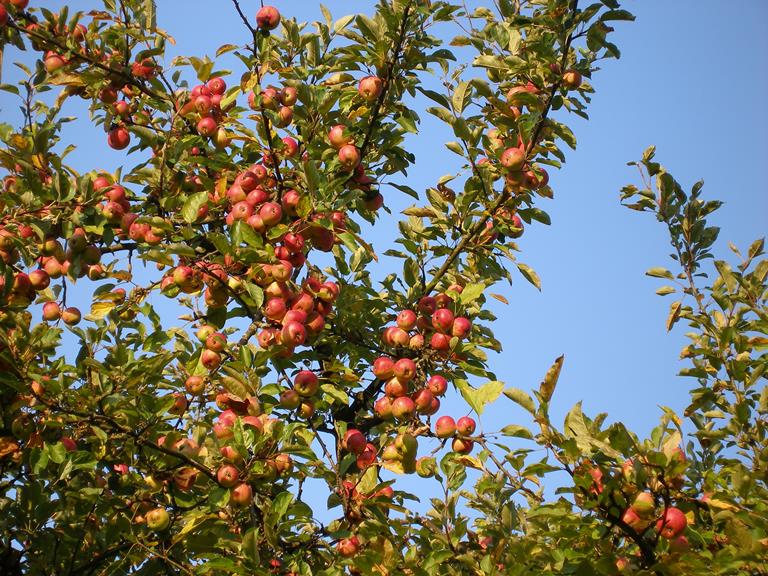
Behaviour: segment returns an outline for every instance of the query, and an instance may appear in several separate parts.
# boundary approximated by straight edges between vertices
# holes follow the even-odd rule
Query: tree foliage
[[[499,350],[487,299],[505,300],[493,287],[518,275],[540,288],[537,273],[517,258],[525,226],[550,223],[538,200],[553,197],[546,170],[558,169],[575,142],[566,113],[586,117],[598,62],[620,55],[609,39],[615,22],[633,18],[613,0],[583,6],[577,0],[497,1],[492,9],[428,0],[381,0],[372,15],[357,14],[306,25],[268,6],[253,15],[231,0],[251,39],[246,45],[222,44],[215,57],[165,57],[170,35],[157,26],[153,1],[107,0],[89,12],[51,11],[20,0],[0,0],[0,43],[40,54],[21,82],[1,88],[20,98],[24,125],[0,124],[0,164],[4,171],[0,210],[0,574],[764,574],[768,540],[765,358],[768,266],[761,239],[727,263],[711,252],[720,230],[707,222],[721,203],[703,200],[701,182],[688,193],[646,152],[637,166],[642,184],[621,190],[627,207],[652,214],[668,228],[674,269],[652,268],[647,274],[669,281],[657,293],[674,298],[666,325],[689,324],[683,376],[695,379],[690,405],[681,416],[666,408],[648,439],[575,406],[560,426],[548,412],[565,357],[558,357],[531,391],[509,387],[495,376],[486,353]],[[445,146],[461,168],[420,192],[404,183],[415,157],[403,144],[427,112],[448,125],[455,138]],[[73,145],[61,141],[68,103],[76,97],[88,102],[91,119],[126,165],[113,175],[67,164]],[[516,404],[529,414],[533,428],[511,421],[499,431],[485,430],[475,422],[492,402]],[[368,223],[390,227],[397,246],[379,255],[363,235]],[[409,194],[414,202],[397,225],[382,206],[388,194]],[[443,395],[459,394],[474,414],[457,420],[439,410]],[[397,480],[407,473],[423,477],[420,495],[405,492]],[[67,303],[74,290],[93,294],[85,314]],[[402,272],[382,277],[375,269],[383,258],[398,262]],[[447,45],[434,30],[455,27]]]

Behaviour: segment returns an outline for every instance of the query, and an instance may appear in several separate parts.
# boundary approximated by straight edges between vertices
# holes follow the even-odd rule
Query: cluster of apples
[[[621,484],[621,495],[616,495],[615,499],[631,502],[622,512],[621,519],[626,525],[642,536],[653,526],[657,534],[669,542],[669,550],[679,552],[689,549],[689,542],[684,533],[688,524],[687,516],[683,510],[674,505],[674,491],[682,487],[684,470],[687,465],[687,459],[682,449],[678,447],[666,455],[667,463],[663,475],[656,470],[659,466],[652,466],[647,457],[633,458],[625,460],[620,469],[613,474],[589,463],[580,466],[578,470],[588,472],[592,479],[589,491],[593,496],[599,497],[604,491],[607,477],[614,476]],[[582,497],[577,497],[577,503],[583,503]]]
[[[348,452],[356,455],[356,465],[359,470],[364,470],[375,463],[378,453],[376,446],[368,441],[363,433],[359,430],[354,428],[349,428],[345,433],[341,440],[341,447]]]
[[[412,358],[393,358],[389,356],[381,356],[374,361],[372,369],[375,377],[384,382],[383,396],[376,400],[374,404],[374,410],[377,416],[385,420],[395,419],[401,422],[409,420],[418,414],[428,416],[434,414],[439,410],[440,402],[439,397],[443,396],[447,389],[447,381],[442,375],[432,375],[424,384],[414,388],[414,382],[419,381],[417,365]]]
[[[320,333],[325,325],[325,319],[333,310],[333,306],[339,295],[339,286],[333,281],[323,281],[313,275],[309,275],[301,284],[299,290],[294,293],[286,282],[273,281],[265,289],[266,300],[262,312],[271,325],[262,329],[256,336],[261,348],[273,350],[283,356],[287,357],[293,354],[294,349],[302,345],[310,338]]]
[[[221,106],[227,86],[225,81],[219,77],[213,77],[204,84],[194,86],[191,91],[189,100],[180,107],[179,114],[186,117],[193,116],[197,118],[196,127],[197,133],[204,138],[210,138],[217,148],[223,148],[230,144],[230,139],[225,128],[220,125],[224,118],[225,112]]]
[[[435,437],[442,439],[448,439],[452,438],[452,447],[453,451],[461,454],[470,454],[475,444],[471,438],[476,429],[476,423],[474,419],[468,416],[463,416],[456,420],[447,414],[437,419],[435,426]]]
[[[452,298],[446,292],[434,296],[424,296],[418,301],[416,310],[407,309],[400,312],[397,316],[395,325],[386,327],[382,335],[382,342],[387,346],[392,347],[409,348],[413,350],[420,350],[428,343],[430,348],[441,353],[446,353],[450,350],[452,338],[465,339],[471,334],[472,322],[464,316],[454,314],[451,309],[455,304]],[[451,285],[449,290],[460,294],[464,289],[459,285]]]
[[[288,410],[297,410],[300,415],[307,419],[311,418],[315,412],[315,405],[314,398],[318,393],[320,386],[318,376],[310,370],[301,370],[295,375],[292,388],[288,389],[282,391],[279,397],[279,406]]]
[[[255,111],[259,111],[268,110],[276,113],[274,117],[274,123],[279,127],[283,128],[290,125],[293,120],[294,111],[294,107],[298,100],[298,92],[296,88],[292,86],[284,86],[280,88],[273,86],[268,86],[257,95],[254,91],[248,94],[248,103],[250,108]],[[297,144],[294,148],[295,140],[291,138],[284,138],[283,143],[287,149],[285,153],[288,157],[293,157],[298,150]]]

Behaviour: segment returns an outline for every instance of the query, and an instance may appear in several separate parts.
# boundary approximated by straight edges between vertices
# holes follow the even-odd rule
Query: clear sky
[[[567,357],[553,405],[558,422],[573,403],[583,399],[587,415],[603,411],[643,435],[658,421],[660,403],[683,413],[689,382],[674,375],[683,366],[677,355],[685,342],[683,325],[666,335],[664,324],[671,298],[654,295],[660,281],[643,275],[651,266],[671,266],[664,228],[651,217],[621,208],[617,194],[622,185],[637,181],[637,173],[625,165],[652,143],[658,146],[658,157],[687,189],[699,178],[705,179],[705,196],[727,202],[715,218],[722,230],[716,253],[728,258],[727,240],[742,248],[767,231],[768,203],[763,175],[766,164],[768,123],[765,95],[768,90],[767,1],[718,2],[714,0],[628,1],[624,6],[638,16],[635,23],[617,23],[614,41],[624,54],[619,61],[608,61],[592,81],[597,92],[590,107],[590,122],[571,119],[579,144],[561,171],[550,175],[556,199],[540,205],[552,215],[553,226],[529,226],[519,243],[523,251],[519,259],[535,268],[544,281],[541,294],[519,277],[513,287],[502,287],[511,304],[495,306],[501,320],[495,328],[505,351],[492,361],[500,380],[525,389],[536,387],[553,359],[564,352]],[[158,24],[177,39],[176,53],[212,55],[221,43],[244,43],[249,36],[228,1],[158,0]],[[441,175],[454,169],[456,156],[441,147],[448,135],[423,113],[426,131],[414,140],[417,163],[407,183],[418,190],[434,184]],[[106,147],[103,132],[80,124],[68,132],[80,149],[71,160],[80,169],[117,166],[125,156]],[[483,418],[484,430],[497,430],[513,418],[525,423],[523,411],[504,399]],[[273,1],[285,15],[309,21],[321,17],[315,0]],[[326,1],[336,18],[352,11],[370,11],[373,1]],[[12,97],[0,92],[1,121],[19,122]],[[378,253],[385,251],[391,233],[380,224],[371,234]],[[18,74],[9,62],[20,57],[15,49],[7,49],[3,81],[12,81]],[[411,202],[391,190],[386,193],[387,203],[396,213]],[[95,0],[67,2],[73,10],[95,7]],[[246,13],[254,14],[259,2],[241,0]],[[45,5],[54,12],[65,2],[46,0]]]

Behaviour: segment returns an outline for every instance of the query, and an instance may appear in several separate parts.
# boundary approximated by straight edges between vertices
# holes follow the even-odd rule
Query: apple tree
[[[32,0],[0,0],[0,44],[7,56],[24,50],[22,82],[1,87],[21,103],[22,125],[0,124],[0,528],[0,574],[114,574],[767,574],[768,518],[765,368],[768,263],[759,240],[729,263],[711,253],[719,230],[706,221],[720,203],[703,199],[699,183],[688,193],[646,152],[639,163],[641,187],[626,186],[621,199],[632,209],[651,213],[668,228],[675,269],[653,268],[648,274],[669,281],[658,294],[675,297],[666,324],[688,323],[685,376],[696,382],[685,415],[666,410],[648,439],[575,406],[560,426],[548,411],[564,359],[558,358],[532,390],[509,387],[494,374],[487,352],[499,350],[488,305],[495,285],[519,276],[538,286],[537,273],[517,259],[525,227],[550,223],[538,200],[553,197],[547,172],[560,167],[576,138],[566,123],[570,114],[586,117],[598,62],[620,55],[609,36],[617,22],[633,18],[616,0],[497,0],[490,9],[437,0],[379,0],[374,12],[305,24],[290,16],[297,3],[251,9],[238,0],[220,4],[238,14],[247,42],[221,45],[214,59],[201,56],[165,57],[172,37],[157,24],[153,1],[104,0],[87,11],[52,11]],[[457,168],[424,191],[408,186],[405,178],[416,157],[403,144],[425,113],[439,118],[455,136],[445,145]],[[113,173],[67,162],[73,147],[61,138],[73,98],[87,103],[90,123],[103,129],[105,150],[120,157],[123,169]],[[530,415],[530,424],[509,421],[501,430],[484,430],[480,417],[491,402],[515,403]],[[380,254],[364,236],[372,224],[390,229],[395,246]],[[413,197],[399,222],[386,209],[387,195]],[[467,410],[459,416],[440,408],[446,396],[461,398]],[[376,273],[384,258],[397,263],[398,273]],[[71,301],[85,293],[91,304],[81,311]],[[414,495],[403,487],[405,477],[423,487]],[[435,30],[452,30],[446,43]]]

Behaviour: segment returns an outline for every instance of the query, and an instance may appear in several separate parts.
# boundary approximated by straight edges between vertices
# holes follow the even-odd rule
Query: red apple
[[[189,394],[194,395],[199,395],[203,393],[205,389],[205,382],[204,378],[200,376],[193,375],[188,377],[185,381],[185,389]]]
[[[275,29],[280,24],[281,16],[279,11],[274,6],[264,6],[259,9],[256,15],[256,19],[257,27],[262,31],[270,31]]]
[[[392,404],[390,398],[383,396],[374,402],[374,411],[378,417],[384,420],[388,420],[393,417],[392,410]]]
[[[412,330],[415,326],[417,321],[417,315],[413,310],[407,309],[400,312],[397,317],[396,321],[399,328],[403,330],[408,331]]]
[[[416,411],[416,407],[414,402],[409,396],[401,396],[392,401],[392,415],[398,420],[404,420],[413,417]]]
[[[227,340],[226,336],[223,334],[218,332],[214,332],[207,337],[205,341],[205,347],[209,350],[216,352],[222,352],[226,348]]]
[[[367,442],[365,436],[358,429],[348,429],[343,438],[342,445],[344,449],[356,455],[361,455],[366,448]]]
[[[226,488],[230,488],[237,484],[239,479],[239,474],[237,468],[229,464],[225,464],[218,469],[216,477],[219,484]]]
[[[215,370],[221,363],[222,359],[220,354],[208,349],[204,349],[201,354],[200,360],[202,365],[209,370]]]
[[[402,358],[393,364],[393,373],[397,379],[403,382],[410,382],[415,377],[417,368],[415,362],[409,358]]]
[[[461,316],[455,318],[453,324],[451,328],[451,335],[462,339],[467,337],[471,331],[472,325],[470,321],[465,317]]]
[[[365,100],[370,102],[376,100],[381,94],[383,90],[383,83],[382,79],[376,76],[366,76],[360,80],[358,87],[358,92]]]
[[[519,171],[523,166],[526,159],[524,150],[516,147],[508,148],[503,151],[500,158],[500,163],[506,168],[511,171]]]
[[[439,417],[435,424],[435,435],[439,438],[448,438],[453,436],[456,432],[456,421],[450,416],[446,415]]]
[[[476,423],[471,417],[465,416],[460,418],[457,422],[457,433],[462,436],[470,436],[474,433],[476,428]]]
[[[472,440],[466,439],[467,438],[455,437],[452,443],[452,447],[453,451],[462,454],[467,454],[471,453],[474,444]]]
[[[62,312],[61,317],[65,324],[70,325],[75,325],[79,323],[81,319],[81,314],[78,308],[72,307],[68,307]]]
[[[223,95],[226,90],[226,83],[221,77],[217,77],[209,80],[206,84],[206,86],[210,91],[213,94]]]
[[[355,536],[351,536],[353,537],[341,539],[337,544],[337,550],[342,557],[348,558],[354,556],[358,553],[360,545],[359,539]]]
[[[668,507],[662,517],[657,523],[656,528],[663,538],[670,539],[676,538],[684,532],[687,526],[687,519],[684,513],[679,509],[675,507]]]
[[[340,148],[338,152],[338,157],[341,164],[345,169],[350,170],[354,169],[359,164],[361,159],[359,150],[353,144],[346,144]]]
[[[579,72],[572,70],[567,70],[562,77],[562,82],[565,87],[569,89],[576,89],[581,85],[582,81],[582,76]]]
[[[230,500],[235,506],[242,507],[250,505],[253,495],[251,486],[245,483],[241,483],[231,489],[230,496]]]
[[[454,315],[448,308],[438,308],[432,316],[432,324],[435,330],[444,334],[450,334],[454,321]]]
[[[42,312],[42,316],[44,320],[49,321],[56,321],[60,319],[62,314],[60,306],[55,302],[46,302],[43,306]]]
[[[439,375],[432,375],[427,382],[427,388],[431,391],[434,396],[442,396],[447,390],[447,380],[443,376]]]
[[[314,372],[307,370],[301,370],[294,378],[294,388],[302,397],[311,397],[317,393],[319,386],[319,380],[317,376]]]
[[[130,143],[130,133],[123,127],[120,126],[113,128],[109,131],[107,139],[108,145],[115,150],[124,150]]]

